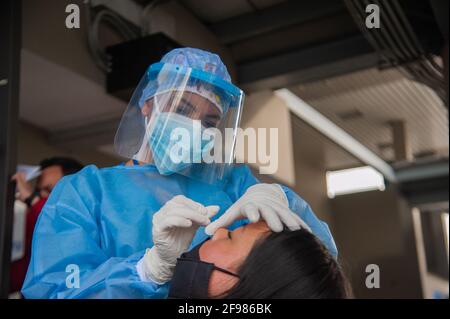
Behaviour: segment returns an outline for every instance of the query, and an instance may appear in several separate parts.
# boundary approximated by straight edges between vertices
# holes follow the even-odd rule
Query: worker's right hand
[[[25,177],[25,173],[21,172],[19,172],[12,176],[11,180],[16,182],[16,187],[18,194],[18,199],[22,201],[23,202],[32,195],[33,191],[32,185],[26,181]]]
[[[147,250],[143,258],[143,264],[145,276],[158,284],[163,284],[171,279],[177,260],[183,253],[187,251],[199,227],[209,225],[211,217],[215,215],[219,210],[219,206],[204,206],[181,195],[178,195],[166,203],[158,212],[153,215],[153,221],[152,234],[154,246]]]
[[[222,216],[210,224],[205,228],[205,233],[212,236],[219,228],[228,227],[236,221],[242,219],[247,219],[251,222],[257,222],[260,220],[264,220],[269,228],[274,232],[281,232],[286,227],[292,231],[302,228],[306,230],[311,231],[309,226],[295,213],[289,207],[289,202],[281,186],[277,184],[270,184],[258,183],[248,188],[244,194],[232,205],[225,212]]]

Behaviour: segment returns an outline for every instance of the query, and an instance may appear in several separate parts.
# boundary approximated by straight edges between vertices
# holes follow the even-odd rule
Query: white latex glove
[[[227,227],[237,220],[246,218],[252,223],[257,222],[261,219],[265,220],[269,228],[275,232],[281,232],[284,228],[283,224],[291,230],[297,230],[301,228],[311,231],[304,221],[296,214],[289,209],[289,202],[281,186],[277,184],[266,184],[262,183],[254,185],[247,189],[243,196],[238,200],[219,218],[215,221],[211,223],[205,228],[205,232],[209,235],[214,234],[218,228]]]
[[[147,250],[142,260],[142,264],[144,275],[147,278],[158,284],[163,284],[171,279],[177,260],[183,253],[187,251],[199,227],[208,225],[210,222],[210,218],[218,212],[220,206],[204,206],[181,195],[178,195],[166,203],[158,212],[153,215],[153,222],[152,233],[154,246]]]

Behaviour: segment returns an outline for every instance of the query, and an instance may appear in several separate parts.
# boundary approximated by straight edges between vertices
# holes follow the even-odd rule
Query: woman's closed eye
[[[205,126],[207,128],[213,128],[217,126],[217,122],[213,121],[204,121],[202,122],[203,126]]]

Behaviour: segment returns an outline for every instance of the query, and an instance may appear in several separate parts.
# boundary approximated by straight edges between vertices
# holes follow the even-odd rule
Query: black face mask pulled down
[[[212,271],[216,270],[238,278],[238,275],[227,270],[217,267],[212,263],[204,262],[200,260],[199,251],[200,247],[203,243],[193,248],[192,250],[183,254],[178,258],[173,277],[170,284],[169,295],[168,297],[174,299],[205,299],[209,298],[208,293],[208,286]]]

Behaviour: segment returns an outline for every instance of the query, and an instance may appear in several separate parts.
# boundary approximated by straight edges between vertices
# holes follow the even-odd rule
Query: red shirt
[[[30,260],[31,254],[31,246],[33,233],[36,222],[39,215],[42,209],[46,202],[47,198],[41,198],[36,204],[32,206],[28,209],[26,217],[25,234],[25,253],[22,258],[11,263],[10,276],[10,293],[16,292],[21,290],[27,271]]]

